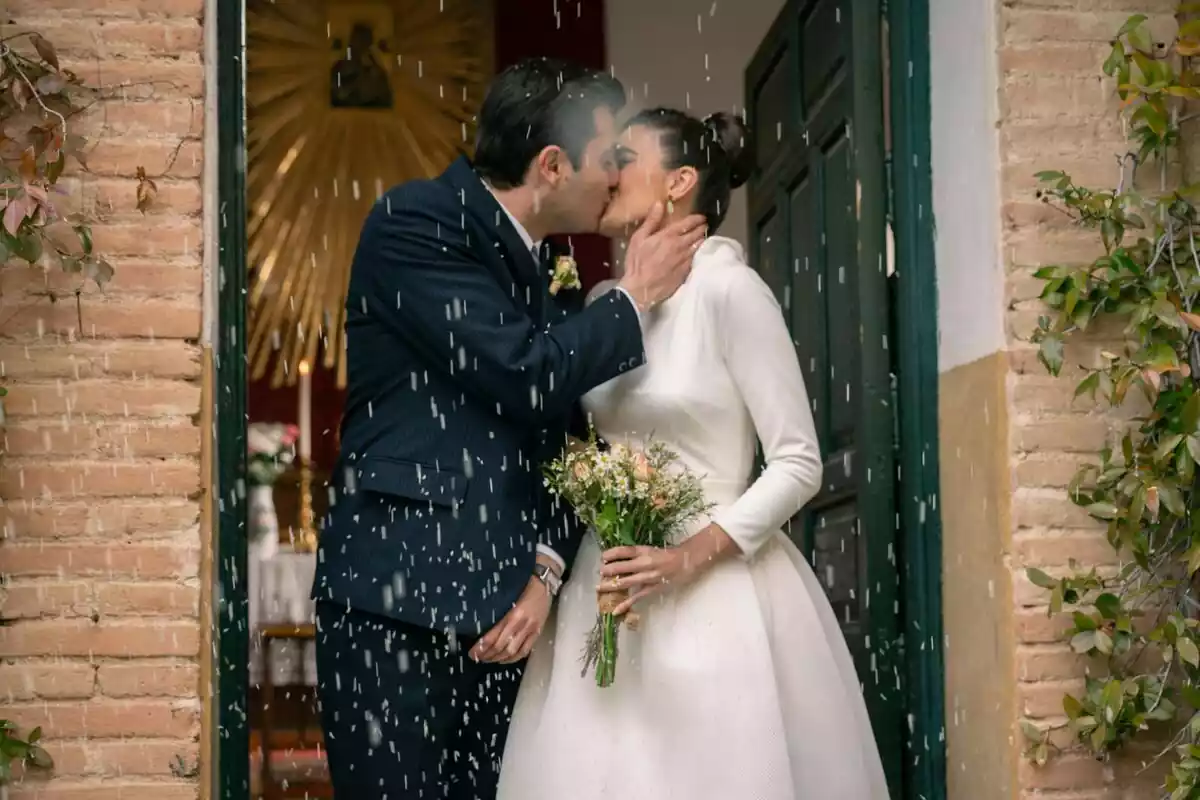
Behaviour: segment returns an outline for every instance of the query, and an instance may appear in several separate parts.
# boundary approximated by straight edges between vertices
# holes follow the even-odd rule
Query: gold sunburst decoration
[[[471,144],[469,128],[492,71],[491,2],[485,0],[247,0],[247,178],[250,286],[248,352],[252,380],[270,376],[273,387],[293,383],[301,360],[337,370],[339,387],[346,383],[342,317],[351,261],[363,220],[377,197],[400,181],[435,176]]]

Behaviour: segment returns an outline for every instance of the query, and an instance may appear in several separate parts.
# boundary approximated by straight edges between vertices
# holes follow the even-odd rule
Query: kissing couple
[[[348,382],[333,503],[322,534],[315,580],[319,695],[332,781],[338,800],[667,800],[885,800],[885,777],[851,656],[816,575],[781,529],[821,488],[822,460],[803,376],[780,306],[737,242],[717,235],[734,191],[752,172],[751,135],[739,118],[722,112],[704,118],[662,107],[622,118],[625,90],[612,76],[556,60],[535,58],[498,75],[481,105],[474,159],[459,158],[439,178],[395,186],[376,203],[364,225],[353,262],[346,303]],[[542,469],[591,428],[605,441],[640,449],[661,441],[700,479],[710,510],[669,547],[601,550],[570,510],[544,488]],[[636,604],[640,626],[623,637],[616,683],[604,689],[580,674],[580,645],[596,621],[597,593],[624,593],[623,612]],[[613,276],[584,296],[569,255],[543,243],[550,234],[599,232],[623,244]],[[766,467],[756,473],[756,443],[761,444]]]

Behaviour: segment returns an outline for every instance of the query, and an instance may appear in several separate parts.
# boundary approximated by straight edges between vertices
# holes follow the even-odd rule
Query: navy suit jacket
[[[537,542],[548,544],[570,563],[580,539],[569,514],[545,494],[541,470],[545,460],[559,454],[583,393],[644,362],[638,311],[621,292],[612,292],[584,309],[566,308],[570,301],[549,295],[547,270],[541,269],[502,209],[465,159],[458,159],[439,179],[405,183],[388,191],[368,214],[353,261],[346,300],[348,387],[330,509],[320,539],[313,598],[468,637],[483,634],[512,607],[532,575]]]

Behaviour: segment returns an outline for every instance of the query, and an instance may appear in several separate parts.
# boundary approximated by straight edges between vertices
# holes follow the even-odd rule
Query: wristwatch
[[[547,590],[552,598],[557,596],[561,588],[562,583],[561,579],[552,568],[544,564],[539,563],[535,565],[534,576],[546,586]]]

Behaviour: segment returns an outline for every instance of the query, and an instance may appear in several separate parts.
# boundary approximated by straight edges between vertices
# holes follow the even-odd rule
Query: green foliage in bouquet
[[[709,509],[699,478],[678,463],[678,456],[662,443],[651,443],[644,452],[619,444],[604,450],[593,433],[588,443],[572,449],[546,467],[546,486],[571,505],[582,522],[590,527],[602,551],[621,546],[665,547],[671,545],[689,522]],[[594,666],[597,686],[611,686],[615,676],[620,621],[614,613],[618,599],[607,594],[598,611],[596,626],[586,642],[582,661],[584,674]],[[627,624],[636,624],[635,615],[626,615]]]

